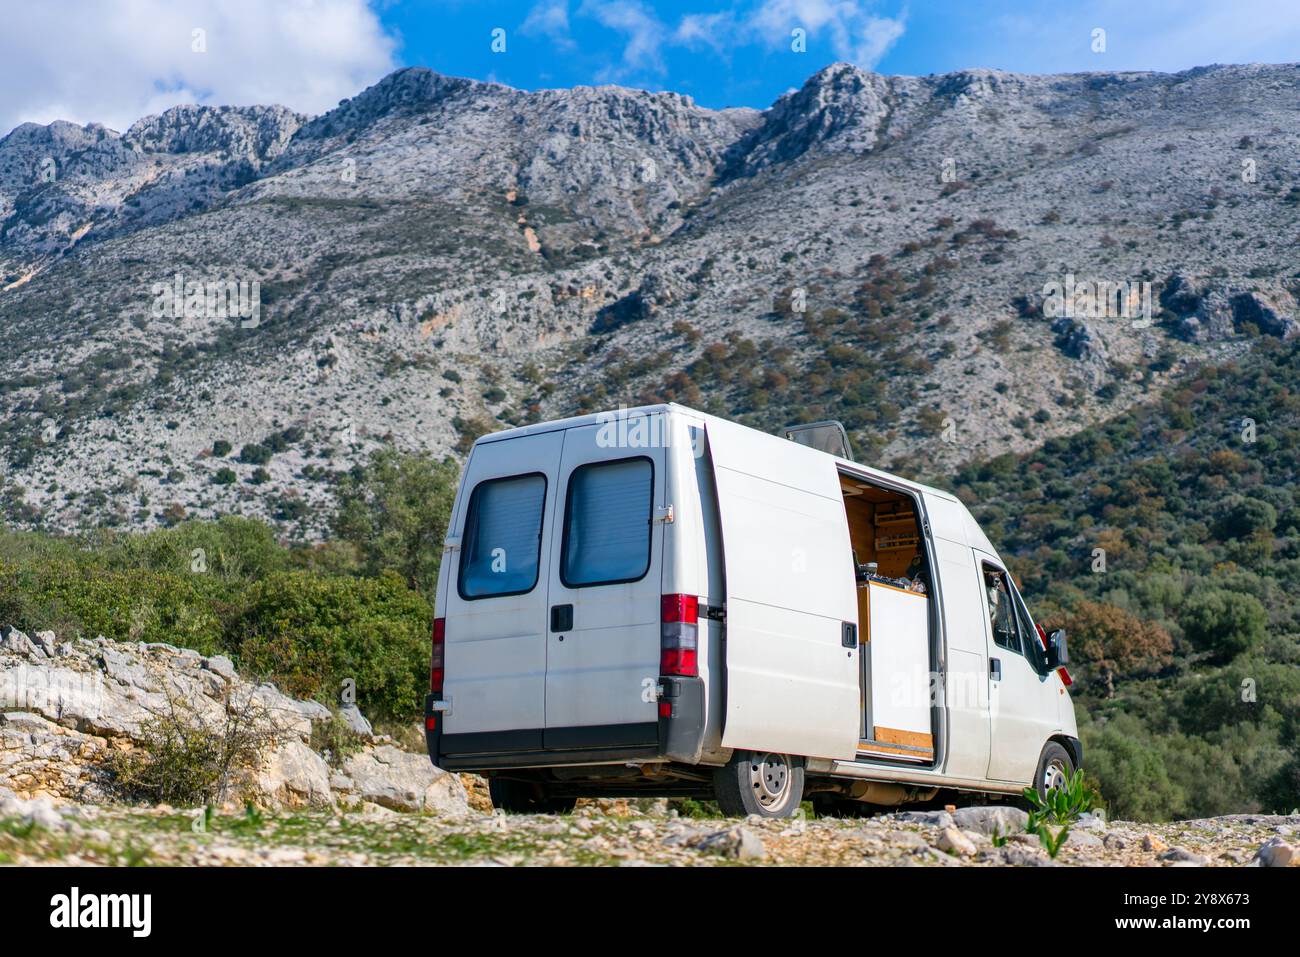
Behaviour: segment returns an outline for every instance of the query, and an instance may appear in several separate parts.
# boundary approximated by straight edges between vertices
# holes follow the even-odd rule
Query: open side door
[[[860,719],[856,594],[850,542],[835,460],[827,454],[722,420],[710,419],[706,425],[718,496],[726,581],[726,707],[722,743],[726,747],[817,757],[854,759]]]

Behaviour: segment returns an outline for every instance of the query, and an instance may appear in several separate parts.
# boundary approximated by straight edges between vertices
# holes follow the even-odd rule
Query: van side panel
[[[856,753],[860,712],[856,594],[847,522],[834,460],[820,452],[736,425],[710,419],[707,425],[718,497],[726,574],[726,715],[722,742],[726,747],[765,750],[805,756],[852,758]]]
[[[990,727],[988,715],[988,667],[984,622],[987,617],[986,606],[980,587],[980,573],[975,564],[972,551],[968,546],[935,536],[933,542],[939,566],[947,647],[945,691],[949,733],[944,772],[954,777],[983,778],[987,772],[990,744]]]

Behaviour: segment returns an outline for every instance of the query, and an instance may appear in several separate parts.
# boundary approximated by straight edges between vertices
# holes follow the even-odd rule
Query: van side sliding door
[[[856,757],[860,719],[859,661],[856,589],[849,533],[835,460],[823,453],[715,418],[706,423],[717,487],[726,580],[726,706],[722,742],[725,747],[845,759]]]

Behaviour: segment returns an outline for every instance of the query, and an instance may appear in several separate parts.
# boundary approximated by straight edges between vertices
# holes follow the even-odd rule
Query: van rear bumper
[[[428,695],[425,709],[426,745],[433,764],[447,771],[461,771],[606,763],[667,757],[690,760],[698,758],[703,736],[703,681],[698,678],[661,679],[667,684],[665,699],[671,700],[670,715],[661,716],[656,722],[557,728],[512,730],[448,734],[443,731],[445,713],[434,710],[435,696]]]

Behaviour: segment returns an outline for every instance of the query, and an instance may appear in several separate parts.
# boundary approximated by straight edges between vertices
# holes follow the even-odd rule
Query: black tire
[[[489,792],[494,808],[512,814],[566,813],[573,810],[577,798],[563,798],[549,796],[542,784],[497,777],[489,779]]]
[[[1053,741],[1045,745],[1035,773],[1034,786],[1040,797],[1045,799],[1048,789],[1064,782],[1064,778],[1073,773],[1075,769],[1072,757],[1063,746]]]
[[[798,810],[803,796],[804,772],[803,759],[782,754],[735,751],[729,763],[714,771],[714,790],[717,803],[725,816],[740,817],[754,814],[768,818],[792,817]]]

